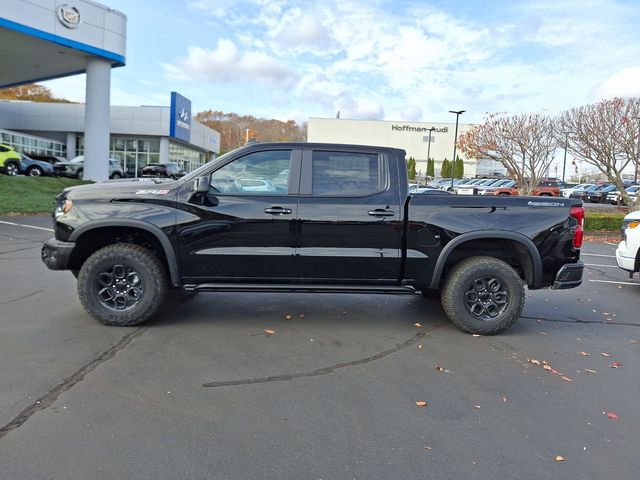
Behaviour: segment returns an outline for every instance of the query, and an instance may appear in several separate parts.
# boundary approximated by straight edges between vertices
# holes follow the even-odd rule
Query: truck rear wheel
[[[447,277],[442,291],[441,298],[443,309],[451,321],[462,330],[468,333],[486,335],[493,335],[501,333],[513,325],[518,319],[524,306],[525,294],[523,282],[516,271],[504,261],[491,257],[477,256],[463,260],[454,267]]]
[[[156,314],[162,305],[168,289],[168,284],[166,270],[156,255],[144,247],[133,244],[120,243],[107,246],[93,253],[83,264],[78,275],[77,287],[80,300],[83,306],[88,313],[103,324],[117,326],[131,326],[141,324]]]

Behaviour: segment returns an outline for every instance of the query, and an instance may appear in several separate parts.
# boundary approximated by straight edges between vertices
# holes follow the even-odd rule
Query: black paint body
[[[214,283],[309,284],[414,286],[418,288],[437,288],[446,269],[446,261],[461,245],[473,249],[474,242],[515,242],[530,259],[532,268],[526,279],[530,288],[550,287],[562,265],[579,263],[579,251],[572,246],[573,232],[578,222],[569,215],[570,207],[582,205],[578,200],[541,201],[540,197],[506,197],[439,195],[408,195],[405,151],[391,148],[303,143],[249,144],[176,181],[143,180],[113,181],[67,189],[58,198],[59,205],[67,199],[73,201],[73,207],[67,214],[59,214],[55,222],[56,248],[61,249],[56,262],[44,261],[52,269],[78,269],[71,260],[84,235],[95,228],[139,228],[156,236],[165,253],[173,285]],[[213,190],[201,193],[195,191],[196,180],[245,155],[269,150],[292,150],[287,195],[220,194]],[[385,186],[382,191],[366,196],[314,196],[311,189],[310,155],[314,150],[365,153],[379,156],[385,167]]]

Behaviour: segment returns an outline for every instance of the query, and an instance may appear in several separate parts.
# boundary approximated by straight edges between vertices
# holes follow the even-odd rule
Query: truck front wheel
[[[501,333],[513,325],[518,319],[524,306],[525,294],[523,282],[517,272],[509,265],[503,261],[493,257],[475,256],[464,260],[457,264],[450,272],[447,277],[442,290],[441,298],[443,309],[451,321],[462,330],[468,333],[486,335],[493,335]]]
[[[152,317],[162,305],[168,289],[168,282],[165,268],[156,255],[144,247],[134,244],[120,243],[107,246],[93,253],[84,263],[79,271],[77,286],[80,300],[85,310],[92,316],[103,324],[117,326],[131,326],[140,324]]]

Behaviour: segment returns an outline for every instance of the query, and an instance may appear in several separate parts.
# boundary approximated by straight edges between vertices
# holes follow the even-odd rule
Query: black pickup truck
[[[583,264],[579,260],[584,212],[580,200],[521,197],[510,198],[448,195],[409,195],[404,150],[366,146],[301,143],[251,144],[224,155],[179,180],[121,180],[68,188],[57,196],[54,214],[55,238],[44,243],[41,260],[52,270],[71,270],[78,278],[78,294],[86,311],[105,325],[136,325],[154,316],[175,287],[193,291],[295,291],[325,293],[440,293],[443,307],[449,318],[465,332],[488,335],[503,332],[518,319],[525,301],[524,284],[530,289],[577,287],[582,281]]]

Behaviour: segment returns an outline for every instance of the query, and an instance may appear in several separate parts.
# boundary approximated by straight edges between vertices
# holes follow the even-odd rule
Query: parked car
[[[424,194],[431,195],[435,194],[438,195],[449,195],[453,193],[451,191],[436,188],[428,187],[416,187],[408,192],[413,195],[417,194],[422,195],[426,195]]]
[[[576,185],[572,187],[566,188],[561,189],[561,194],[563,197],[570,198],[571,194],[576,191],[586,189],[594,185],[595,184],[588,183],[584,183],[582,184]]]
[[[573,198],[578,199],[585,201],[586,201],[586,198],[587,194],[600,188],[603,188],[603,184],[594,184],[590,186],[585,188],[575,190],[570,194],[569,198]]]
[[[632,278],[633,274],[640,271],[640,211],[636,211],[630,213],[624,217],[622,227],[622,240],[619,244],[616,251],[616,259],[617,263],[620,268],[629,272]]]
[[[7,145],[0,144],[0,168],[2,172],[13,177],[19,173],[20,167],[21,154],[16,151],[11,147]]]
[[[150,163],[141,169],[139,175],[141,177],[146,177],[169,178],[176,179],[185,175],[187,173],[176,163]]]
[[[135,326],[157,315],[175,286],[190,291],[282,292],[431,294],[439,290],[444,312],[462,331],[492,336],[509,328],[521,315],[528,289],[571,288],[581,285],[584,266],[580,259],[584,213],[581,201],[532,202],[530,198],[497,198],[407,194],[406,151],[386,147],[283,142],[247,145],[226,154],[179,179],[158,185],[137,179],[67,188],[56,197],[54,237],[43,245],[40,258],[50,269],[75,271],[79,298],[86,311],[100,322],[116,326]],[[265,194],[251,190],[224,192],[225,187],[237,188],[236,180],[273,178],[283,167],[292,171],[285,191]]]
[[[27,156],[32,159],[46,162],[52,165],[61,162],[65,162],[68,160],[63,157],[59,157],[52,155],[41,154],[26,152]]]
[[[616,190],[616,186],[612,184],[608,184],[610,185],[605,185],[593,191],[587,193],[585,198],[587,202],[594,203],[602,203],[605,201],[608,194]]]
[[[35,160],[23,154],[21,156],[19,167],[19,173],[25,175],[34,177],[45,176],[50,176],[54,175],[54,169],[52,165],[44,161]]]
[[[615,190],[607,194],[606,201],[607,202],[613,205],[625,205],[625,203],[621,196],[619,191]],[[637,201],[637,196],[640,191],[640,185],[633,185],[625,189],[632,201]]]
[[[560,191],[556,179],[542,179],[535,188],[531,191],[530,196],[560,196]],[[499,187],[491,191],[490,195],[507,196],[519,195],[518,186],[514,184],[511,188]]]
[[[498,188],[513,188],[516,184],[515,180],[507,179],[503,179],[491,185],[485,186],[479,186],[477,189],[477,194],[482,195],[492,195],[494,191]]]
[[[84,171],[84,156],[81,155],[68,162],[60,162],[54,165],[54,169],[58,175],[74,178],[82,178]],[[119,179],[124,177],[124,172],[120,164],[117,160],[109,158],[109,179]]]

